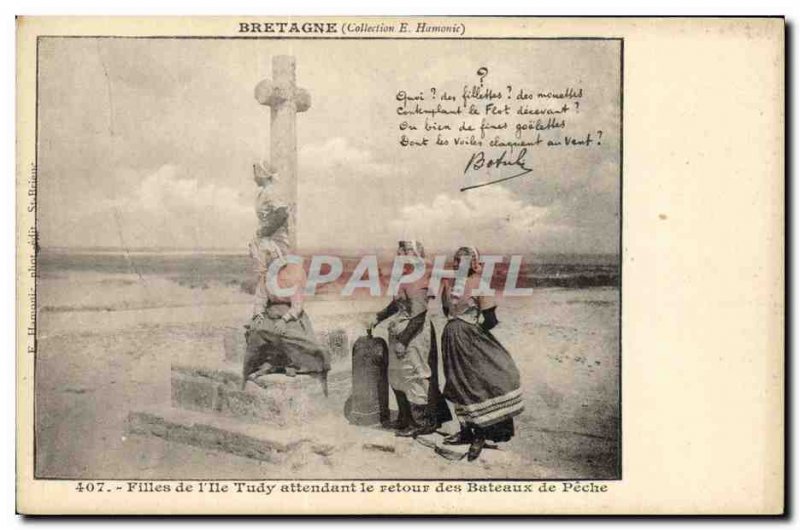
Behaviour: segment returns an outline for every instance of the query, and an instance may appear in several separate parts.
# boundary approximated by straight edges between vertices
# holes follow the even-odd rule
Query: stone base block
[[[350,386],[350,376],[348,372],[330,372],[328,378],[328,397],[324,395],[322,383],[318,377],[309,375],[300,375],[289,377],[283,374],[268,374],[248,383],[245,388],[241,389],[241,377],[235,365],[217,367],[172,365],[171,403],[173,407],[219,414],[253,422],[264,422],[280,426],[304,423],[319,415],[338,412]]]
[[[246,348],[246,343],[244,335],[244,329],[240,327],[232,327],[226,329],[223,336],[224,356],[225,361],[230,362],[236,362],[241,363],[243,359]]]
[[[182,406],[193,409],[213,409],[217,396],[217,385],[206,379],[200,378],[185,377],[179,374],[173,373],[171,380],[171,401],[174,406]]]

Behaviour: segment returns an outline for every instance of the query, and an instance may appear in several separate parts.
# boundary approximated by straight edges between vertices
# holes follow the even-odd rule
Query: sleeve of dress
[[[416,337],[423,328],[427,314],[426,311],[415,316],[409,320],[405,328],[397,335],[396,339],[406,347],[414,337]]]
[[[481,327],[484,331],[488,331],[492,329],[499,323],[496,317],[495,310],[496,312],[496,306],[486,309],[482,310],[483,320],[481,323]]]
[[[448,282],[443,282],[441,288],[441,297],[442,309],[445,316],[449,316],[451,311],[451,307],[450,290]]]
[[[266,215],[266,219],[261,222],[259,229],[260,237],[268,237],[275,233],[279,228],[285,224],[289,216],[288,208],[284,206],[274,209]]]
[[[377,313],[376,317],[378,323],[379,323],[386,319],[395,314],[399,311],[399,306],[396,300],[393,299],[391,303],[385,308]]]

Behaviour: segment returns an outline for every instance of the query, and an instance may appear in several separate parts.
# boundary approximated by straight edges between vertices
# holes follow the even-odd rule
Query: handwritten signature
[[[484,174],[488,174],[490,180],[476,184],[464,186],[461,191],[489,185],[500,182],[523,176],[531,172],[532,168],[528,168],[526,159],[527,153],[527,148],[523,148],[514,155],[510,154],[508,150],[504,150],[497,156],[488,157],[484,151],[477,151],[472,154],[464,169],[464,176],[484,170]]]

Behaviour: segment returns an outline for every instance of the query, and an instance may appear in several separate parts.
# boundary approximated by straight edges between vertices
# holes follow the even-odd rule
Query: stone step
[[[350,390],[350,372],[345,370],[330,372],[328,376],[328,397],[324,395],[322,383],[317,376],[301,374],[291,378],[283,374],[269,374],[248,382],[245,388],[241,388],[240,368],[232,363],[221,363],[216,365],[173,365],[171,376],[171,403],[173,407],[207,412],[254,422],[265,422],[281,426],[304,423],[321,414],[341,414],[343,404]]]
[[[338,416],[322,416],[301,427],[279,427],[262,423],[255,424],[211,414],[168,407],[162,407],[128,413],[126,431],[128,435],[155,437],[169,442],[182,444],[277,464],[289,463],[291,470],[301,466],[315,475],[337,467],[347,474],[347,469],[360,468],[364,454],[372,454],[377,458],[376,465],[396,463],[396,457],[408,455],[416,445],[412,439],[396,437],[392,431],[375,428],[353,426]]]
[[[287,429],[270,425],[241,422],[230,418],[182,409],[165,407],[163,408],[129,413],[127,424],[127,433],[133,435],[154,436],[165,440],[241,456],[267,462],[280,463],[287,459],[291,454],[300,450],[323,456],[328,456],[337,450],[336,437],[328,436],[325,440],[310,429]]]

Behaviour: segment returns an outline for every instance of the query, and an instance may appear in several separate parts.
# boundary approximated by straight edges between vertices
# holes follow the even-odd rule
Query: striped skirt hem
[[[472,424],[481,427],[486,427],[513,417],[519,414],[524,410],[524,406],[521,389],[516,389],[508,393],[479,403],[467,405],[455,404],[455,410],[456,414],[463,423]]]

